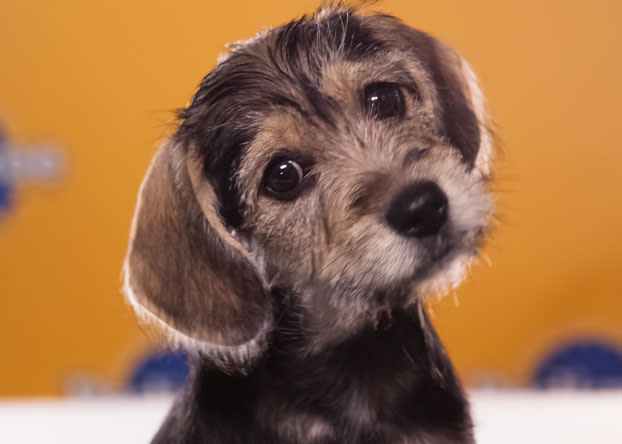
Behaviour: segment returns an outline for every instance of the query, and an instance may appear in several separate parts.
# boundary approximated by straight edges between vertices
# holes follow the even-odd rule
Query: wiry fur
[[[154,442],[193,443],[469,443],[473,440],[467,402],[442,345],[425,314],[423,297],[441,293],[458,285],[483,242],[493,208],[486,186],[490,175],[491,143],[483,98],[472,70],[452,49],[386,15],[365,15],[343,7],[330,7],[237,44],[204,79],[190,105],[181,112],[178,131],[158,153],[141,189],[126,264],[126,295],[139,315],[161,326],[175,341],[196,352],[192,384],[175,406]],[[438,234],[424,238],[405,237],[390,227],[385,218],[393,197],[408,185],[425,181],[437,184],[447,197],[450,215]],[[305,168],[305,180],[298,198],[282,202],[266,192],[262,182],[267,164],[279,153],[295,159]],[[362,91],[370,82],[389,81],[401,85],[405,99],[405,116],[383,120],[371,119],[362,103]]]

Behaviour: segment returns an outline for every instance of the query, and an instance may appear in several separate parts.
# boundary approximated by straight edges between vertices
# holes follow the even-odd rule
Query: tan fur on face
[[[292,108],[277,109],[264,119],[261,129],[242,160],[238,178],[247,208],[247,226],[269,265],[276,271],[272,283],[294,288],[310,311],[328,312],[335,316],[311,325],[319,330],[344,328],[344,332],[376,315],[379,307],[413,303],[418,295],[444,292],[460,283],[482,239],[492,208],[482,172],[487,159],[480,156],[476,168],[470,169],[462,161],[458,152],[435,135],[438,128],[434,113],[437,97],[436,87],[415,59],[403,64],[401,71],[392,64],[405,55],[388,54],[383,62],[335,62],[324,67],[321,91],[335,100],[339,115],[334,126],[308,122]],[[450,208],[448,241],[452,250],[440,261],[432,260],[429,252],[414,239],[405,238],[392,230],[384,218],[392,197],[408,183],[430,180],[438,184],[448,196]],[[282,202],[267,196],[260,191],[263,172],[271,157],[284,149],[312,158],[316,162],[308,175],[315,177],[315,185],[294,201]],[[372,81],[407,81],[406,77],[415,81],[421,97],[417,100],[405,94],[407,114],[404,120],[375,121],[367,116],[361,105],[361,90]],[[378,292],[395,292],[398,287],[407,292],[405,298],[378,296]],[[362,195],[370,202],[364,211],[354,207],[354,203]],[[408,159],[413,151],[428,150],[419,160],[413,162]]]

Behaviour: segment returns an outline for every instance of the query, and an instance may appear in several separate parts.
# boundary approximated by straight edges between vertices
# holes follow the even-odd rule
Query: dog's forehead
[[[234,44],[230,53],[220,58],[220,64],[203,79],[190,105],[181,113],[182,123],[179,129],[179,134],[199,141],[204,148],[201,154],[207,154],[211,147],[218,146],[225,150],[229,147],[243,146],[252,139],[259,123],[257,118],[264,117],[267,110],[274,106],[287,105],[296,108],[307,104],[315,114],[321,114],[326,107],[324,97],[318,93],[326,66],[342,60],[355,61],[374,58],[386,48],[386,43],[378,34],[374,22],[368,17],[358,15],[352,11],[336,9],[318,13],[309,18],[304,17],[277,28],[262,32],[250,40]],[[231,138],[231,131],[238,131],[237,137]]]
[[[201,90],[213,90],[234,83],[235,87],[227,90],[227,94],[211,94],[223,101],[234,102],[237,96],[245,100],[237,108],[241,113],[260,103],[265,106],[309,102],[312,108],[321,104],[321,97],[317,96],[318,90],[340,93],[326,83],[327,79],[337,80],[339,74],[350,73],[350,79],[364,75],[370,80],[395,77],[400,71],[403,79],[409,72],[418,71],[430,78],[427,59],[429,37],[423,33],[418,33],[423,38],[415,48],[408,40],[412,30],[395,18],[383,15],[362,16],[351,10],[323,10],[308,18],[304,17],[273,29],[261,31],[251,39],[230,45],[231,51],[219,57],[219,65],[204,81],[197,95],[201,97]]]
[[[261,32],[250,40],[234,44],[231,53],[222,59],[220,76],[229,79],[253,73],[253,77],[237,85],[236,95],[242,97],[244,103],[234,107],[238,112],[238,121],[252,116],[253,140],[263,132],[269,132],[274,137],[280,137],[284,145],[295,145],[300,139],[321,137],[331,131],[316,131],[334,129],[340,120],[361,110],[362,90],[366,84],[377,81],[391,81],[405,85],[412,85],[421,92],[431,108],[436,98],[436,92],[424,61],[416,56],[416,52],[408,50],[398,37],[385,38],[392,26],[406,27],[395,19],[387,16],[359,16],[349,12],[325,12],[308,19],[302,19],[272,30]]]
[[[357,86],[353,79],[365,77],[370,81],[388,79],[400,72],[404,75],[417,71],[421,73],[420,78],[431,79],[425,55],[429,37],[421,32],[421,44],[413,51],[412,42],[407,42],[411,29],[391,16],[377,15],[363,16],[351,10],[328,9],[261,33],[247,41],[234,44],[230,53],[222,57],[218,66],[204,78],[189,107],[181,114],[182,122],[178,133],[196,141],[203,157],[213,153],[214,147],[219,147],[219,152],[234,151],[228,158],[235,159],[255,136],[266,114],[275,107],[287,106],[310,117],[329,120],[329,110],[335,106],[330,99],[345,95],[353,96],[356,91],[348,90]]]

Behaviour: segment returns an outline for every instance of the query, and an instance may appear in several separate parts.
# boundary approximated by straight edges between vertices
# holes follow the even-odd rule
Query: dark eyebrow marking
[[[315,119],[308,119],[312,121],[319,119],[328,124],[334,129],[336,126],[334,116],[339,106],[337,102],[331,97],[323,93],[315,86],[310,83],[305,82],[302,85],[303,92],[310,106],[311,110],[314,115]]]

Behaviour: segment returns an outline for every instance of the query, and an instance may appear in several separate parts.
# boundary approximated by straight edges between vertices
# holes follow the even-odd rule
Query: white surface
[[[479,444],[622,444],[622,392],[567,392],[477,391],[470,394]],[[81,444],[135,444],[148,443],[163,419],[170,405],[171,399],[167,397],[149,397],[145,398],[104,398],[57,400],[10,400],[0,401],[0,444],[44,443]]]
[[[622,391],[606,392],[475,392],[470,394],[476,428],[476,435],[480,444],[622,444]]]

